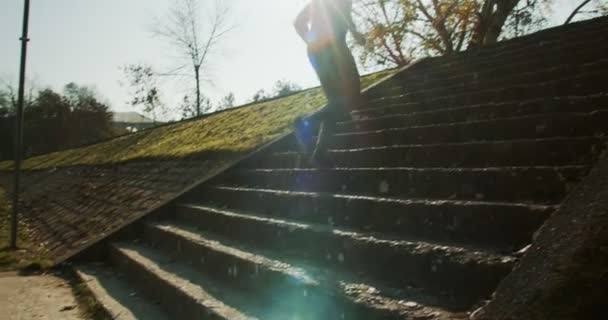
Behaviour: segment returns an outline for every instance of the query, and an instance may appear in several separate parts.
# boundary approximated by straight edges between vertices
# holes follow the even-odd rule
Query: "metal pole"
[[[13,203],[11,221],[11,228],[10,249],[17,249],[18,217],[19,207],[20,177],[23,143],[23,117],[26,64],[28,36],[30,0],[24,0],[24,6],[23,27],[21,41],[22,46],[21,49],[20,75],[18,93],[18,100],[15,121],[15,148],[14,161],[15,165]]]

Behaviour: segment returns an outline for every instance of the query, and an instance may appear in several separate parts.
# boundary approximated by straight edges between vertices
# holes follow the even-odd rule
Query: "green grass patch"
[[[79,165],[100,165],[118,163],[137,159],[154,158],[181,158],[204,152],[220,152],[243,153],[251,151],[289,131],[293,122],[297,117],[313,113],[321,108],[326,101],[320,88],[312,88],[293,95],[211,115],[203,118],[176,123],[124,136],[89,146],[48,154],[27,159],[24,163],[24,169],[43,169]],[[394,71],[384,71],[362,77],[362,88],[369,86]],[[0,171],[12,168],[12,162],[2,162],[0,166]]]

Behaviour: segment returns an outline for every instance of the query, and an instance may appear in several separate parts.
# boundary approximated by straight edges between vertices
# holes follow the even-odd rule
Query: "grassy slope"
[[[221,151],[241,153],[250,151],[268,142],[289,130],[292,123],[296,117],[312,113],[324,105],[325,99],[320,88],[312,88],[290,96],[219,113],[201,119],[176,123],[150,130],[117,138],[89,146],[47,154],[28,159],[24,164],[24,169],[41,169],[77,165],[96,165],[116,163],[137,159],[154,158],[181,158],[195,153]],[[362,87],[369,86],[387,75],[392,71],[385,71],[362,77]],[[13,164],[4,161],[0,166],[0,170],[10,169]]]

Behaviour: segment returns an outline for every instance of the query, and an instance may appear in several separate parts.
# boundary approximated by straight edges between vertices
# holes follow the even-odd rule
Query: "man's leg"
[[[311,55],[311,61],[316,71],[328,103],[324,110],[319,115],[319,128],[317,138],[311,160],[322,166],[328,165],[327,152],[332,135],[335,132],[336,122],[342,109],[343,97],[343,79],[340,74],[336,52],[334,47],[329,47],[321,51]]]
[[[341,47],[339,60],[340,64],[340,72],[343,76],[342,80],[344,84],[343,95],[346,100],[346,104],[345,107],[350,111],[362,108],[361,84],[360,77],[355,60],[350,50],[344,42]]]
[[[336,125],[339,114],[341,108],[334,102],[330,102],[324,111],[321,115],[317,139],[314,151],[312,155],[312,160],[321,166],[327,166],[331,165],[330,160],[327,153],[328,151],[331,138],[335,132]]]

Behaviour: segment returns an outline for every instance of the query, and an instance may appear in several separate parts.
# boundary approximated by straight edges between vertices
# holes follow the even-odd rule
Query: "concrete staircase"
[[[508,274],[545,219],[558,207],[570,189],[585,176],[608,141],[608,19],[599,19],[554,29],[450,57],[424,60],[368,92],[366,109],[354,111],[340,123],[330,154],[337,167],[325,169],[310,168],[293,135],[183,196],[160,217],[145,220],[130,228],[128,234],[106,244],[107,260],[78,266],[79,272],[89,283],[117,283],[133,293],[113,302],[126,309],[117,318],[137,318],[141,313],[128,311],[131,302],[163,319],[463,319],[491,295],[498,283]],[[112,296],[111,290],[92,290],[99,296]]]

